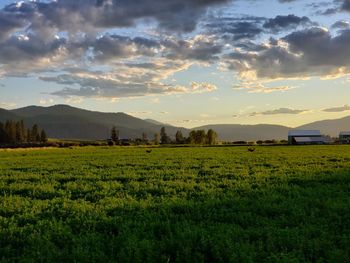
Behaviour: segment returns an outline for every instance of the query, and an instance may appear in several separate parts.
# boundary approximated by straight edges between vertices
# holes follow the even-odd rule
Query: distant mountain
[[[304,125],[301,126],[296,129],[320,130],[322,134],[324,134],[332,136],[337,137],[341,131],[350,131],[350,116],[339,119],[319,121]]]
[[[19,117],[15,114],[14,114],[7,110],[3,109],[0,108],[0,122],[5,122],[7,120],[18,120]]]
[[[66,105],[57,105],[49,107],[31,106],[13,110],[0,110],[0,121],[4,121],[8,119],[23,119],[28,126],[32,125],[36,123],[46,131],[49,137],[53,138],[68,139],[105,139],[110,137],[110,130],[115,125],[119,131],[121,138],[141,138],[143,131],[148,135],[149,139],[153,139],[155,133],[158,133],[163,125],[157,125],[123,113],[105,113],[80,109]],[[171,136],[175,134],[179,128],[186,134],[188,133],[187,129],[169,126],[165,126],[167,133]]]
[[[208,125],[195,128],[193,129],[202,129],[206,130],[211,129],[215,130],[218,134],[220,140],[229,141],[237,141],[242,140],[246,141],[265,140],[269,140],[276,139],[278,140],[287,139],[287,135],[290,128],[284,126],[276,125],[267,125],[263,124],[255,125],[249,125],[227,124],[223,124],[219,125]]]
[[[11,110],[0,109],[0,121],[3,122],[7,120],[24,120],[28,127],[35,123],[46,130],[48,136],[52,138],[69,139],[105,139],[110,137],[110,130],[115,125],[120,132],[120,138],[141,138],[143,131],[148,135],[149,139],[153,139],[155,133],[159,133],[160,129],[164,126],[168,135],[173,138],[177,130],[182,130],[184,136],[188,136],[190,129],[179,128],[150,119],[143,120],[123,113],[105,113],[81,109],[65,105],[57,105],[49,107],[32,106]],[[231,141],[243,140],[248,141],[276,139],[278,140],[287,139],[289,127],[277,125],[268,125],[264,124],[254,125],[223,124],[219,125],[208,125],[195,128],[193,129],[215,130],[218,134],[220,140]],[[341,119],[318,121],[295,128],[297,129],[320,130],[324,134],[328,134],[332,136],[337,136],[340,131],[350,131],[350,116]]]
[[[171,125],[160,122],[156,120],[150,119],[144,119],[144,121],[146,121],[150,123],[158,125],[162,125],[171,126]]]

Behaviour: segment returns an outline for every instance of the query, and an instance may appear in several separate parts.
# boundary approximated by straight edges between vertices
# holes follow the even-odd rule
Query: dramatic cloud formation
[[[337,76],[350,73],[350,57],[344,54],[349,54],[350,48],[348,44],[350,39],[350,30],[342,30],[339,35],[333,36],[327,29],[319,27],[313,27],[311,28],[294,32],[278,40],[271,40],[262,51],[254,52],[249,51],[239,52],[234,52],[225,56],[228,69],[237,70],[241,78],[253,80],[260,79],[300,78],[315,76]]]
[[[192,65],[230,70],[237,79],[238,84],[234,86],[234,90],[244,90],[250,93],[269,93],[294,89],[289,85],[275,85],[266,83],[279,79],[340,76],[350,73],[349,41],[350,37],[349,22],[341,20],[328,27],[335,32],[320,26],[307,17],[293,14],[270,17],[262,17],[226,12],[225,8],[229,6],[233,11],[238,1],[232,0],[174,0],[170,1],[152,0],[57,0],[53,1],[26,1],[10,4],[0,9],[0,77],[36,77],[40,80],[61,85],[61,90],[51,93],[56,96],[101,97],[111,98],[160,94],[213,92],[215,85],[200,81],[200,84],[189,81],[187,85],[176,85],[168,79],[181,71],[187,71]],[[335,9],[344,12],[350,11],[350,2],[346,0],[331,1]],[[290,3],[295,1],[289,0],[279,0],[280,3]]]

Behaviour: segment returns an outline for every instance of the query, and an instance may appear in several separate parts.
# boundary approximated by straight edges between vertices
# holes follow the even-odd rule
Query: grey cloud
[[[330,7],[323,11],[320,11],[317,13],[321,14],[326,15],[332,15],[341,12],[350,12],[350,0],[333,0],[333,7]]]
[[[337,29],[348,29],[350,25],[348,21],[342,20],[336,22],[330,27]]]
[[[263,31],[261,24],[267,19],[260,17],[242,16],[244,17],[229,17],[215,18],[209,23],[204,26],[208,29],[210,33],[219,35],[220,37],[235,41],[244,39],[247,40],[253,39],[260,35]]]
[[[237,70],[241,76],[246,77],[248,73],[258,78],[276,79],[279,78],[296,78],[314,76],[325,76],[330,75],[334,76],[350,72],[350,58],[348,55],[350,52],[350,47],[348,44],[350,40],[350,30],[342,30],[339,35],[333,37],[329,31],[322,28],[315,27],[310,29],[294,32],[275,42],[271,41],[269,47],[265,50],[253,53],[247,52],[236,52],[232,53],[226,57],[229,68]]]
[[[229,2],[230,0],[175,0],[171,1],[153,0],[77,0],[73,1],[69,0],[59,0],[48,2],[30,2],[26,3],[9,5],[3,9],[24,16],[28,18],[32,30],[40,30],[43,25],[55,28],[60,31],[75,31],[79,32],[82,28],[102,28],[127,27],[135,25],[137,20],[147,18],[152,18],[158,21],[159,26],[168,30],[174,31],[189,32],[194,30],[200,17],[207,12],[208,8]],[[38,19],[42,23],[35,23]]]
[[[223,51],[223,45],[219,43],[215,43],[213,40],[203,37],[199,37],[191,41],[183,40],[179,40],[169,39],[162,41],[162,45],[166,48],[164,52],[165,57],[172,59],[193,60],[202,61],[210,61],[218,59],[218,55]]]
[[[139,37],[133,38],[125,37],[117,35],[106,35],[91,43],[95,57],[99,60],[110,60],[118,58],[126,58],[137,55],[152,56],[156,54],[156,49],[160,48],[160,44],[156,41],[144,38]]]
[[[149,83],[145,82],[139,83],[125,83],[118,80],[112,79],[89,77],[83,77],[67,74],[51,77],[41,77],[40,79],[47,82],[54,82],[63,85],[77,85],[77,88],[68,87],[50,94],[63,97],[77,96],[82,97],[103,97],[108,98],[119,97],[126,97],[141,96],[153,94],[164,94],[184,91],[174,86],[157,83]]]
[[[1,11],[0,12],[0,41],[9,37],[11,33],[17,29],[22,27],[25,25],[25,21],[19,17],[14,14],[8,13]]]
[[[340,1],[342,2],[340,7],[341,9],[341,10],[345,11],[350,12],[350,0],[344,0]]]
[[[302,25],[303,26],[310,25],[312,24],[311,20],[307,17],[305,16],[301,17],[291,14],[290,15],[282,16],[281,15],[274,17],[276,18],[269,19],[265,22],[263,26],[265,29],[269,29],[273,31],[273,32],[277,32],[283,30],[295,28],[298,26]]]
[[[350,106],[348,105],[343,105],[345,106],[337,107],[329,108],[322,110],[325,112],[341,112],[348,111],[350,110]]]
[[[7,40],[7,41],[0,44],[0,60],[2,64],[5,64],[14,61],[21,60],[21,61],[25,60],[29,60],[38,57],[42,58],[48,55],[52,55],[56,51],[63,45],[65,44],[65,39],[58,39],[49,42],[45,42],[38,38],[34,35],[30,35],[28,36],[14,36]]]
[[[307,111],[308,110],[299,110],[287,108],[278,108],[280,109],[271,110],[260,112],[254,112],[249,115],[251,116],[266,115],[270,115],[287,114],[295,114],[295,115],[303,113]]]
[[[214,85],[207,83],[191,83],[190,87],[187,88],[183,86],[174,85],[161,83],[161,82],[150,81],[148,82],[144,81],[140,82],[130,81],[121,81],[115,78],[109,78],[105,76],[82,76],[70,74],[64,74],[52,77],[40,77],[41,81],[52,82],[63,85],[75,86],[77,87],[67,87],[50,94],[66,98],[73,97],[108,98],[135,97],[140,96],[165,94],[184,93],[193,93],[198,94],[206,92],[211,92],[217,90]]]

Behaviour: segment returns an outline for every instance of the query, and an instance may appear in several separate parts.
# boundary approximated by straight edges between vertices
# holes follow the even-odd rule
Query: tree
[[[207,132],[206,139],[208,144],[211,145],[215,145],[216,143],[217,138],[217,134],[214,130],[210,129]]]
[[[16,125],[14,121],[6,121],[5,126],[5,131],[7,135],[7,143],[16,143]]]
[[[191,144],[205,144],[206,142],[206,134],[204,130],[192,130],[189,135],[189,140]]]
[[[196,136],[196,143],[199,144],[205,144],[206,140],[206,135],[205,130],[198,130]]]
[[[148,138],[147,133],[143,132],[142,135],[142,140],[145,144],[146,143],[148,142]]]
[[[4,124],[0,122],[0,143],[6,143],[7,141],[7,133],[6,135]]]
[[[23,133],[21,122],[16,122],[15,126],[16,130],[16,142],[21,143],[25,142],[24,141],[24,131]]]
[[[119,131],[115,128],[117,127],[113,126],[111,132],[111,140],[116,143],[118,143],[119,139]]]
[[[176,132],[175,139],[177,144],[180,144],[184,142],[184,138],[182,133],[181,130],[179,130]]]
[[[43,130],[42,129],[40,136],[40,142],[42,143],[46,143],[47,141],[47,136],[45,131]]]
[[[31,140],[34,142],[38,142],[40,141],[39,128],[37,124],[34,124],[31,130]]]
[[[165,127],[162,127],[160,133],[160,138],[161,144],[166,144],[170,143],[171,140],[170,139],[165,130]]]
[[[32,142],[33,141],[31,135],[31,130],[29,129],[27,129],[27,134],[26,139],[27,137],[27,142]]]
[[[158,145],[160,142],[160,137],[159,133],[155,133],[154,136],[154,144]]]

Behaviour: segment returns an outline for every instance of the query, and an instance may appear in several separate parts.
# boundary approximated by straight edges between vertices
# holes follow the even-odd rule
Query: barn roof
[[[288,136],[306,136],[304,137],[311,136],[321,136],[321,132],[318,130],[290,130],[288,134]]]

